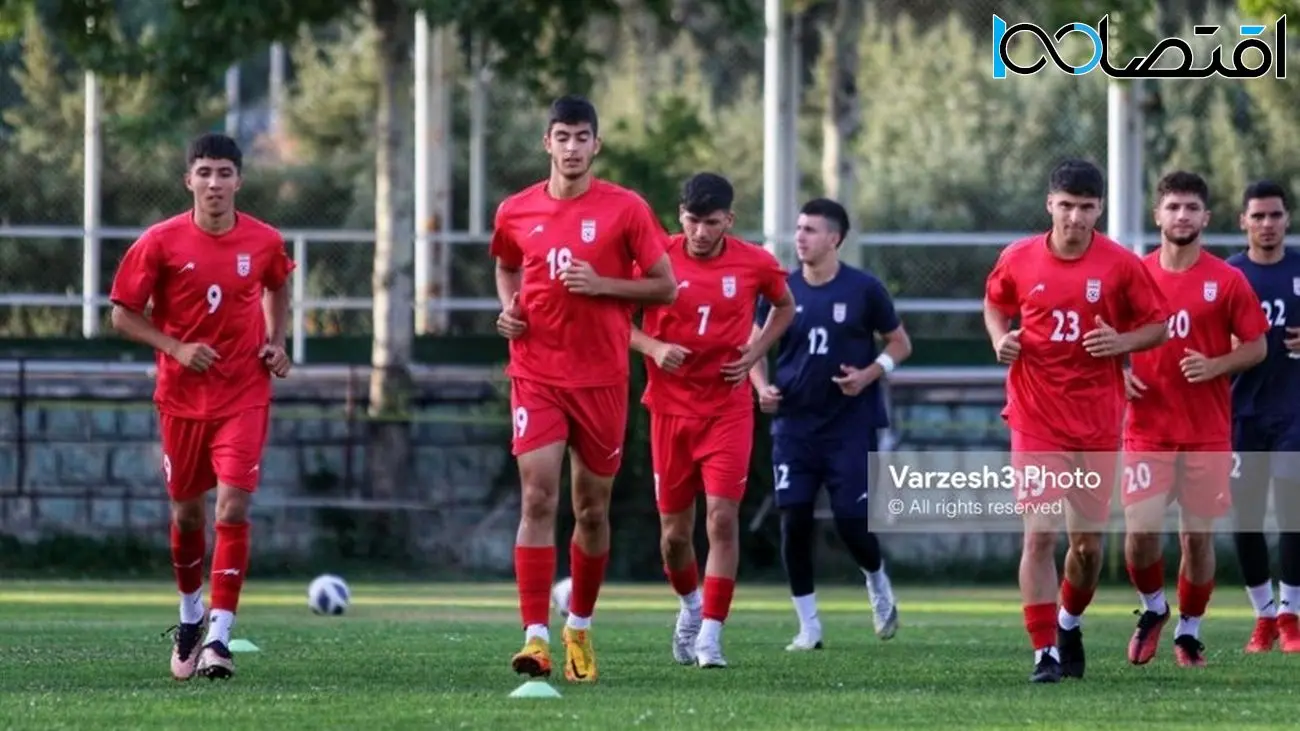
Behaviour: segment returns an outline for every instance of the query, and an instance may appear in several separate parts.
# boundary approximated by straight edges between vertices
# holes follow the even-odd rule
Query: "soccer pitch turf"
[[[561,676],[562,647],[555,643],[559,699],[517,701],[506,696],[522,682],[507,665],[521,641],[513,586],[496,584],[352,585],[354,600],[346,617],[314,617],[306,607],[305,584],[249,583],[234,636],[255,642],[261,652],[236,654],[237,676],[229,681],[172,681],[168,669],[169,642],[160,635],[176,618],[176,599],[170,585],[7,581],[0,588],[0,727],[11,729],[342,729],[692,729],[963,728],[1133,729],[1290,727],[1299,707],[1300,656],[1245,656],[1240,650],[1251,628],[1251,615],[1239,588],[1221,587],[1203,627],[1209,665],[1199,669],[1178,668],[1172,660],[1172,626],[1166,627],[1158,658],[1146,667],[1129,667],[1124,656],[1136,602],[1130,591],[1102,591],[1085,618],[1088,677],[1051,686],[1029,685],[1030,658],[1016,590],[898,587],[902,628],[891,642],[875,639],[863,589],[824,589],[819,593],[827,650],[802,654],[783,651],[797,628],[784,587],[740,585],[724,638],[730,669],[704,670],[672,664],[669,641],[677,603],[665,585],[606,586],[593,625],[601,682],[590,686],[570,685]],[[551,623],[557,641],[560,620]]]

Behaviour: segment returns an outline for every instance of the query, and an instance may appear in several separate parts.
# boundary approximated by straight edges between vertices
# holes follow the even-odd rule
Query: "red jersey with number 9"
[[[158,372],[155,399],[161,413],[189,419],[219,419],[252,408],[268,406],[272,395],[271,374],[258,355],[268,338],[262,302],[264,291],[282,289],[295,265],[286,252],[283,237],[274,227],[240,212],[233,229],[217,237],[197,227],[189,211],[150,227],[126,252],[115,275],[110,296],[112,303],[141,314],[152,299],[151,321],[163,333],[184,343],[204,343],[220,356],[203,374],[188,369],[163,352],[156,355]]]
[[[507,375],[567,388],[601,387],[628,383],[633,304],[627,300],[570,293],[558,275],[576,260],[588,263],[598,276],[633,280],[636,266],[646,272],[664,256],[667,235],[642,197],[629,189],[601,180],[593,180],[585,193],[564,201],[550,197],[545,180],[504,200],[497,210],[490,250],[505,268],[523,270],[519,302],[527,328],[522,336],[510,342]]]
[[[1006,316],[1019,318],[1021,352],[1009,369],[1004,417],[1012,429],[1074,450],[1118,450],[1125,405],[1121,357],[1096,358],[1088,353],[1083,344],[1084,336],[1104,322],[1122,333],[1165,320],[1166,306],[1157,286],[1136,254],[1096,231],[1084,255],[1071,261],[1056,256],[1049,247],[1050,233],[1016,241],[1003,250],[986,283],[986,300]]]
[[[677,371],[669,373],[655,365],[652,358],[646,357],[647,385],[642,401],[655,414],[706,417],[732,412],[752,410],[753,401],[747,380],[736,386],[724,381],[721,366],[740,357],[739,347],[750,341],[759,295],[769,302],[779,301],[787,290],[786,273],[776,258],[763,248],[727,235],[721,254],[705,260],[688,255],[684,235],[672,236],[667,252],[678,284],[678,297],[672,305],[645,306],[642,331],[660,341],[681,346],[690,351]]]
[[[1182,272],[1168,271],[1161,265],[1159,249],[1142,260],[1169,304],[1167,325],[1168,341],[1156,348],[1131,355],[1132,372],[1147,388],[1140,398],[1130,401],[1125,435],[1148,442],[1184,446],[1228,444],[1231,438],[1231,377],[1225,375],[1208,382],[1192,383],[1185,378],[1180,364],[1190,349],[1212,359],[1232,351],[1232,337],[1247,343],[1266,335],[1270,326],[1258,298],[1242,272],[1204,249],[1192,266]]]

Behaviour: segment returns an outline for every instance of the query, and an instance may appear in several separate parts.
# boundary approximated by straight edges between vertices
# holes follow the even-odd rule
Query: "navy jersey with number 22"
[[[831,379],[842,375],[841,364],[864,369],[877,357],[875,334],[892,332],[901,326],[892,301],[882,282],[868,272],[842,264],[832,280],[816,287],[807,283],[798,268],[788,275],[788,283],[796,304],[796,318],[778,344],[775,377],[770,380],[782,393],[779,409],[772,422],[773,436],[813,440],[864,439],[889,425],[879,382],[873,383],[856,397],[845,396]],[[770,305],[763,301],[756,315],[759,327],[765,321]]]
[[[1227,259],[1228,263],[1240,269],[1256,293],[1270,326],[1267,336],[1268,354],[1263,362],[1235,377],[1232,386],[1234,418],[1253,417],[1294,417],[1300,413],[1300,354],[1290,354],[1283,343],[1287,327],[1300,327],[1300,253],[1287,249],[1279,262],[1269,265],[1255,264],[1242,252]]]

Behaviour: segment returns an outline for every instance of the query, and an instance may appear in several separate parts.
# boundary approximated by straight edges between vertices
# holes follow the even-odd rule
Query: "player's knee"
[[[1070,552],[1074,554],[1077,560],[1085,566],[1101,565],[1102,557],[1102,540],[1100,534],[1084,533],[1070,535]]]
[[[724,542],[733,542],[738,540],[739,521],[738,516],[738,505],[731,501],[711,501],[708,507],[707,516],[707,533],[711,544],[715,545]]]
[[[1207,531],[1199,531],[1197,532],[1185,532],[1180,535],[1180,547],[1183,556],[1200,556],[1212,554],[1213,550],[1213,534]]]
[[[227,485],[221,484],[218,488],[216,508],[216,521],[223,523],[240,523],[247,522],[250,510],[252,494],[248,491]]]
[[[549,480],[538,480],[530,481],[526,479],[522,482],[521,499],[521,513],[524,520],[538,522],[553,521],[558,508],[558,484]]]
[[[664,524],[661,533],[661,551],[664,558],[669,559],[687,554],[693,548],[692,533],[689,529],[677,524]]]
[[[1054,555],[1057,543],[1057,535],[1053,532],[1038,530],[1026,530],[1023,537],[1023,553],[1031,556]]]
[[[595,495],[589,494],[581,495],[575,491],[573,498],[573,505],[574,519],[577,527],[583,530],[598,530],[607,524],[609,503],[607,496],[603,499],[599,494]]]
[[[203,499],[197,499],[180,502],[173,502],[171,508],[173,524],[183,533],[193,532],[205,529],[205,505]]]

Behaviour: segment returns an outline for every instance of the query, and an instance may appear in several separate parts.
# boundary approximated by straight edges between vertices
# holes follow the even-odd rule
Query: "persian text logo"
[[[1074,75],[1086,74],[1100,67],[1108,77],[1137,79],[1166,78],[1206,78],[1217,75],[1228,78],[1259,78],[1272,71],[1275,78],[1286,79],[1286,15],[1279,17],[1275,24],[1275,49],[1258,37],[1266,30],[1266,25],[1240,25],[1239,32],[1243,38],[1232,49],[1230,66],[1223,64],[1223,47],[1214,48],[1208,65],[1196,67],[1191,46],[1185,39],[1174,37],[1161,39],[1149,53],[1135,57],[1122,67],[1112,66],[1108,49],[1110,23],[1108,15],[1101,17],[1095,28],[1081,22],[1065,23],[1053,35],[1031,22],[1009,25],[995,13],[993,17],[993,79],[1005,79],[1009,74],[1032,75],[1044,68],[1048,56],[1059,69]],[[1010,58],[1009,49],[1011,39],[1022,32],[1037,37],[1046,53],[1029,65],[1019,65]],[[1091,57],[1081,65],[1072,65],[1062,58],[1056,46],[1071,32],[1086,36],[1092,47]],[[1170,50],[1176,50],[1181,59],[1177,66],[1158,69],[1154,65],[1164,60]],[[1195,25],[1192,32],[1196,36],[1214,36],[1221,28],[1216,25]],[[1258,59],[1247,55],[1252,49],[1258,53]]]

